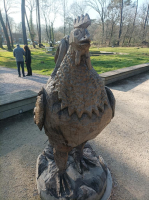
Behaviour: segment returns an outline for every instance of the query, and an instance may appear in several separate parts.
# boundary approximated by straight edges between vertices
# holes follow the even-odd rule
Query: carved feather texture
[[[61,101],[61,109],[68,107],[69,116],[70,115],[72,115],[75,111],[80,119],[83,113],[87,113],[89,117],[92,117],[93,112],[97,114],[98,117],[99,115],[99,109],[102,113],[104,110],[104,105],[107,104],[107,96],[102,80],[94,69],[89,70],[85,62],[81,61],[80,65],[76,66],[72,58],[72,54],[68,51],[55,77],[55,88],[58,92],[58,97]]]
[[[34,121],[39,128],[41,131],[44,123],[44,108],[43,95],[41,90],[39,94],[37,97],[36,104],[34,110]]]

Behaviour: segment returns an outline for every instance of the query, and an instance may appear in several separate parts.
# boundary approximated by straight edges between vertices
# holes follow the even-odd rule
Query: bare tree
[[[8,50],[11,50],[11,46],[8,34],[6,27],[4,23],[4,22],[1,12],[1,8],[0,10],[0,21],[2,25],[5,36],[7,43]]]
[[[0,48],[3,48],[2,40],[2,36],[0,32]]]
[[[64,14],[63,18],[64,16],[64,37],[66,34],[66,1],[64,0],[63,8]]]
[[[36,16],[37,24],[38,38],[39,47],[41,47],[41,31],[40,18],[40,13],[39,0],[36,0]]]
[[[55,22],[55,20],[57,16],[60,6],[59,1],[57,0],[50,0],[52,1],[47,0],[43,0],[42,3],[41,8],[43,16],[45,21],[46,29],[46,33],[50,46],[53,46],[54,42],[54,33],[53,26]],[[48,16],[47,14],[48,12]]]
[[[143,27],[145,30],[147,22],[149,14],[149,3],[147,7],[146,16],[144,22],[144,27]]]
[[[136,19],[138,7],[138,0],[136,0],[136,8],[133,22],[132,28],[129,39],[128,44],[130,45],[132,37],[134,31]]]
[[[110,45],[114,46],[116,41],[115,33],[117,28],[116,27],[118,23],[119,18],[119,14],[120,14],[118,11],[118,5],[113,1],[114,2],[110,2],[107,8],[107,19],[106,24],[108,21],[109,25],[109,29],[106,31],[109,32],[109,47]]]
[[[118,41],[117,45],[119,46],[121,36],[122,32],[123,22],[123,8],[124,4],[123,0],[121,0],[121,1],[120,5],[121,3],[120,8],[120,23],[119,30]]]
[[[125,19],[124,12],[124,8],[125,10],[129,9],[129,7],[131,4],[131,0],[113,0],[113,2],[117,5],[117,9],[119,6],[120,11],[119,26],[118,40],[117,43],[118,47],[120,44],[121,37],[122,35],[123,27],[124,17]]]
[[[72,31],[73,26],[73,22],[75,18],[78,18],[76,17],[83,15],[81,14],[85,15],[87,7],[85,1],[80,1],[82,2],[75,2],[70,5],[70,9],[71,13],[70,11],[69,16],[68,15],[65,19],[65,27],[66,25],[68,26],[67,31],[68,29],[68,34],[70,34],[71,29]]]
[[[0,48],[3,48],[3,43],[2,45],[3,40],[2,35],[2,27],[0,22]]]
[[[26,6],[28,9],[30,13],[30,20],[28,20],[27,13],[25,13],[26,15],[26,19],[27,23],[30,36],[34,49],[35,47],[35,41],[34,43],[35,35],[36,35],[34,30],[33,21],[33,12],[35,8],[35,0],[29,0],[25,1],[27,2]]]
[[[147,38],[146,37],[146,34],[147,30],[146,29],[148,21],[149,13],[149,4],[148,4],[146,12],[146,14],[143,27],[143,39]]]
[[[25,10],[26,21],[27,21],[28,28],[30,35],[33,46],[35,49],[34,37],[31,30],[28,19],[26,12]]]
[[[82,2],[75,2],[70,5],[70,7],[71,13],[70,14],[74,17],[72,18],[77,18],[75,17],[82,15],[80,14],[85,14],[87,7],[85,1],[80,1]]]
[[[88,6],[92,8],[99,14],[102,25],[102,38],[104,37],[105,25],[105,20],[107,15],[106,11],[107,13],[107,0],[87,0],[85,1],[87,5]]]
[[[24,44],[28,44],[27,41],[26,29],[25,22],[25,0],[22,0],[21,4],[21,8],[22,20],[22,26],[23,38]]]
[[[66,21],[65,24],[66,25],[68,26],[68,34],[70,34],[70,33],[73,28],[73,20],[74,22],[73,18],[69,17],[68,17],[64,20]],[[67,33],[67,30],[66,31]]]
[[[63,34],[65,37],[66,33],[66,18],[69,17],[70,17],[70,10],[68,8],[68,1],[66,0],[62,0],[58,2],[60,2],[60,5],[61,9],[59,9],[59,14],[62,16],[63,20]]]
[[[8,25],[8,27],[11,40],[11,45],[13,48],[13,41],[12,32],[10,26],[10,24],[8,16],[8,12],[10,8],[10,2],[8,1],[6,6],[6,0],[2,0],[4,1],[4,7],[6,18],[6,30]]]

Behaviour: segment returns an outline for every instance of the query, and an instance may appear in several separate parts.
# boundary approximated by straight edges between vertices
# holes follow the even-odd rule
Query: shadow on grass
[[[0,47],[0,50],[7,50],[3,47]]]
[[[0,60],[0,66],[3,67],[9,68],[13,68],[16,67],[14,68],[18,67],[16,65],[16,61],[15,60],[3,61]],[[11,59],[12,59],[12,58],[11,57]]]
[[[9,52],[13,52],[13,49],[16,47],[11,47],[11,49],[10,49],[3,47],[1,48],[0,49],[0,50],[4,50]]]

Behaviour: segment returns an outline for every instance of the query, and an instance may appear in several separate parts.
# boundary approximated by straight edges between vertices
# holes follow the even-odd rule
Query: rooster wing
[[[44,95],[44,88],[42,88],[39,92],[37,98],[34,110],[34,121],[35,123],[39,128],[41,131],[44,124],[45,109],[43,108],[45,108]]]
[[[109,87],[105,86],[106,91],[110,104],[110,105],[112,109],[112,119],[114,117],[115,113],[115,105],[116,101],[114,96],[112,92]]]

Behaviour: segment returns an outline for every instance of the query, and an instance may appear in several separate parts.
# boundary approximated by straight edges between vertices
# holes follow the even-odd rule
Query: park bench
[[[54,49],[54,47],[45,47],[47,53],[48,52],[55,50]]]

